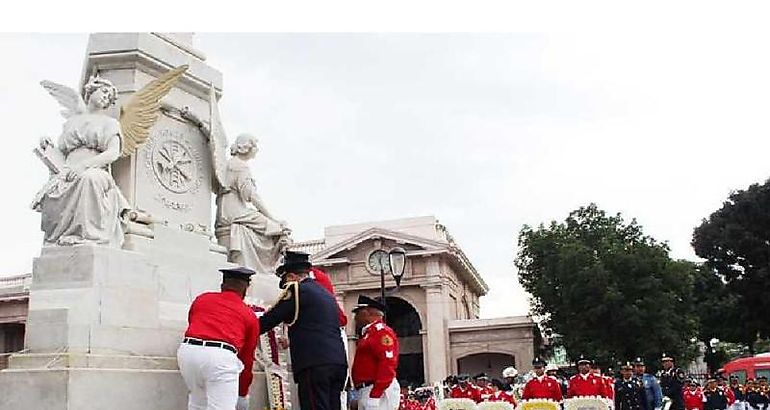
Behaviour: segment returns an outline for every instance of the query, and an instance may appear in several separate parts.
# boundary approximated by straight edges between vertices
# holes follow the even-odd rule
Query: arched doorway
[[[421,331],[422,325],[418,312],[410,303],[398,297],[388,296],[386,300],[388,311],[386,322],[395,332],[399,339],[400,354],[397,375],[399,382],[413,384],[419,386],[425,382]]]
[[[459,358],[457,361],[458,374],[466,373],[472,376],[483,372],[494,378],[500,378],[503,369],[509,366],[515,366],[516,364],[514,356],[510,354],[485,352],[483,353],[472,354]]]

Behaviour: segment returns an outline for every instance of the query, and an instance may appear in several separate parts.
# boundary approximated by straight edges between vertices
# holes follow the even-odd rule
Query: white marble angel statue
[[[289,236],[291,232],[284,221],[278,220],[270,213],[257,193],[257,188],[247,163],[254,158],[258,151],[258,139],[250,134],[239,135],[230,147],[228,156],[228,142],[219,115],[216,97],[213,88],[210,95],[211,119],[210,124],[203,123],[198,117],[188,110],[181,112],[182,116],[195,123],[209,139],[209,143],[214,171],[217,209],[215,225],[215,234],[220,245],[228,247],[228,261],[265,273],[273,272],[281,254],[290,241]]]
[[[44,138],[35,152],[49,168],[51,174],[48,182],[37,195],[31,207],[42,213],[41,225],[46,245],[71,245],[91,243],[120,248],[123,242],[123,229],[121,218],[129,205],[110,173],[110,165],[121,156],[128,156],[135,152],[136,148],[148,139],[150,129],[159,117],[160,99],[166,95],[188,67],[182,66],[165,73],[132,95],[129,101],[122,106],[119,120],[108,115],[106,110],[117,102],[117,90],[109,80],[96,76],[92,77],[84,87],[82,96],[71,88],[45,80],[40,84],[64,107],[62,114],[66,119],[56,147],[49,138]]]

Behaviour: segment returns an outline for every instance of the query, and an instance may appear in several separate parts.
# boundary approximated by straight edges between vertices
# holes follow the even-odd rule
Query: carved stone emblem
[[[197,191],[201,184],[203,176],[200,154],[194,149],[180,132],[165,129],[160,131],[153,137],[147,158],[147,167],[152,173],[159,184],[172,193],[178,194],[193,193]]]

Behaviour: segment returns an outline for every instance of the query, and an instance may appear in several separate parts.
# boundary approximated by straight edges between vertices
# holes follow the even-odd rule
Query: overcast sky
[[[770,145],[770,63],[765,36],[743,36],[729,32],[674,34],[654,31],[635,34],[320,34],[196,35],[195,46],[208,56],[208,63],[224,73],[225,88],[221,106],[229,136],[251,131],[260,137],[262,150],[252,166],[262,197],[274,214],[290,223],[296,240],[321,238],[323,226],[433,214],[447,227],[490,286],[490,294],[482,299],[482,317],[526,314],[527,298],[518,285],[514,265],[517,234],[523,225],[564,219],[571,210],[593,201],[606,210],[637,218],[647,233],[670,244],[673,257],[696,260],[689,243],[693,227],[719,206],[731,190],[766,180]],[[57,136],[62,122],[56,102],[37,84],[42,78],[74,86],[79,78],[88,35],[0,35],[4,61],[0,83],[0,116],[3,120],[3,149],[0,158],[5,194],[0,206],[6,222],[0,245],[2,275],[28,272],[40,246],[39,215],[28,208],[31,200],[48,173],[31,151],[41,135]]]

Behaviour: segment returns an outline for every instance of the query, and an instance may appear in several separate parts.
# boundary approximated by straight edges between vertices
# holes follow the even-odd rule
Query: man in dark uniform
[[[706,389],[703,391],[704,399],[704,410],[726,410],[729,404],[728,401],[728,397],[724,390],[719,388],[716,379],[711,378],[707,380]]]
[[[277,268],[277,274],[285,285],[284,291],[279,301],[259,319],[261,333],[265,333],[282,322],[289,325],[288,333],[294,379],[298,386],[301,410],[337,410],[341,408],[340,395],[344,387],[347,371],[347,360],[341,336],[337,302],[329,292],[308,276],[311,266],[307,254],[287,251],[282,265]]]
[[[674,367],[674,361],[672,357],[664,353],[661,359],[663,369],[660,371],[659,376],[660,384],[663,396],[668,397],[671,401],[671,405],[670,410],[684,410],[684,405],[682,393],[683,385],[685,378],[685,374],[682,369]]]
[[[662,395],[661,388],[657,380],[653,375],[646,372],[646,365],[641,357],[637,357],[634,362],[634,375],[642,381],[645,389],[647,403],[649,409],[658,409],[662,408]]]
[[[745,397],[744,386],[740,384],[737,376],[732,375],[730,378],[730,383],[728,388],[732,391],[733,396],[735,400],[733,410],[743,410],[745,406]]]
[[[620,376],[615,383],[615,410],[651,410],[648,406],[643,382],[639,379],[633,376],[633,366],[631,362],[626,362],[621,365]]]

